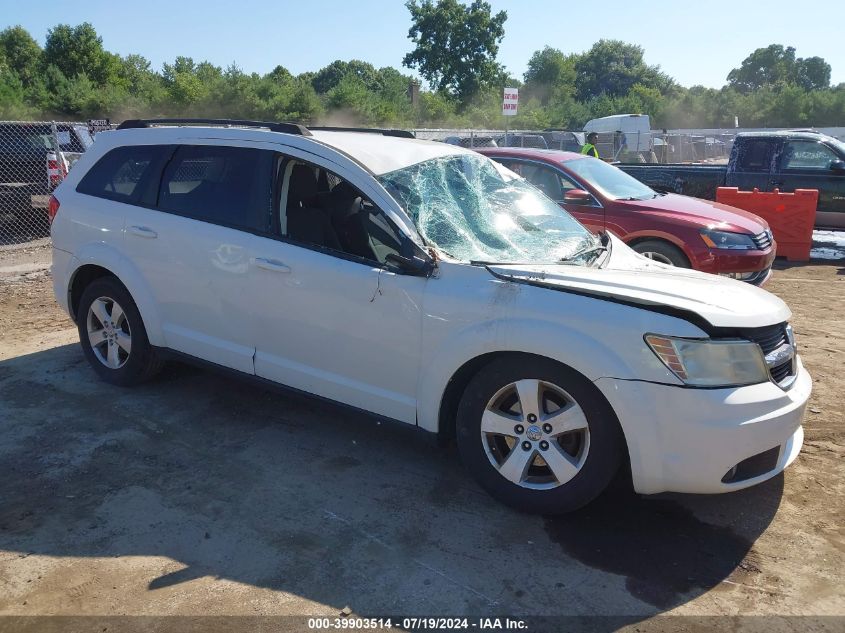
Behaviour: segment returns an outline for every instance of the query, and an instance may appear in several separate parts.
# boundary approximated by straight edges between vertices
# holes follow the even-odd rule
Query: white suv
[[[420,141],[398,130],[343,130],[243,121],[162,120],[125,122],[119,130],[100,134],[51,199],[54,283],[57,300],[77,323],[84,353],[101,379],[128,386],[151,377],[167,357],[192,358],[455,439],[467,468],[494,497],[519,508],[542,513],[570,511],[598,496],[621,466],[629,470],[637,492],[717,493],[745,488],[774,476],[795,460],[803,440],[801,421],[812,383],[795,352],[787,305],[769,293],[741,282],[662,265],[640,257],[611,234],[596,237],[526,181],[484,156],[450,144]]]

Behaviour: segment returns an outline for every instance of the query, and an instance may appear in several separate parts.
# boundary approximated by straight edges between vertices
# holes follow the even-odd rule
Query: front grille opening
[[[743,335],[748,339],[759,344],[763,350],[764,354],[768,354],[775,349],[788,342],[785,324],[777,324],[770,326],[746,330]]]
[[[759,345],[766,356],[782,346],[790,343],[786,323],[769,326],[743,330],[741,336]],[[769,372],[772,380],[783,388],[790,383],[790,379],[795,375],[796,366],[791,358],[776,365],[769,365]]]
[[[780,452],[780,447],[778,446],[748,458],[740,462],[726,472],[721,481],[727,484],[741,482],[768,473],[776,468]]]
[[[770,369],[770,373],[775,382],[780,383],[792,375],[792,368],[793,366],[792,361],[787,361]]]
[[[770,247],[772,243],[771,239],[768,233],[764,231],[751,237],[755,245],[759,250],[764,250]]]

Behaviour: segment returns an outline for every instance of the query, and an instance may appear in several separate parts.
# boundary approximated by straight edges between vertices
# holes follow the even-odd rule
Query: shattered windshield
[[[455,259],[471,262],[512,263],[557,262],[570,259],[595,246],[599,242],[588,230],[537,189],[502,166],[480,155],[458,154],[429,160],[382,175],[377,179],[406,211],[425,240]]]

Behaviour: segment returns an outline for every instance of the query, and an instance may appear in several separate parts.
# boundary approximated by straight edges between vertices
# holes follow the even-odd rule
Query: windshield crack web
[[[507,169],[480,155],[459,154],[425,161],[381,176],[379,180],[406,211],[427,243],[432,244],[449,256],[462,261],[480,261],[492,263],[542,263],[559,262],[596,242],[591,233],[540,191]]]

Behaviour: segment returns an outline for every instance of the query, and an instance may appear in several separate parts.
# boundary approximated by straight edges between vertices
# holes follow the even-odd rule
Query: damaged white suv
[[[450,144],[420,141],[395,130],[344,130],[242,121],[127,121],[116,131],[101,133],[51,199],[55,297],[77,323],[84,353],[102,380],[126,386],[151,377],[167,357],[193,358],[455,439],[467,468],[493,496],[520,509],[546,513],[570,511],[597,497],[621,467],[629,468],[637,492],[721,493],[757,484],[784,470],[796,457],[802,444],[802,418],[812,382],[797,356],[786,305],[772,294],[742,282],[662,265],[640,257],[612,235],[596,237],[527,182],[486,157]]]

